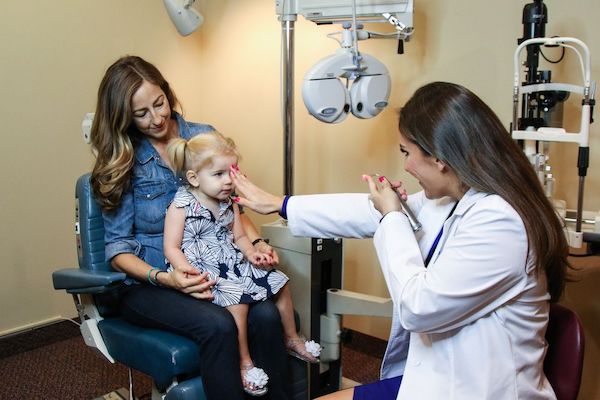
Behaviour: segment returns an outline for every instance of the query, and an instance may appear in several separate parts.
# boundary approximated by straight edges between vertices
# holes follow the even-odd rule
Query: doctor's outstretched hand
[[[236,165],[230,167],[230,174],[238,197],[234,198],[235,202],[243,207],[247,207],[261,214],[269,214],[281,211],[284,199],[284,197],[274,195],[263,190],[255,185],[242,173]]]
[[[393,211],[402,211],[401,203],[399,198],[401,197],[406,200],[406,192],[402,187],[402,182],[396,181],[390,182],[385,176],[379,176],[363,175],[362,178],[367,182],[370,193],[369,199],[373,202],[375,208],[383,215]],[[374,179],[378,179],[376,183]]]

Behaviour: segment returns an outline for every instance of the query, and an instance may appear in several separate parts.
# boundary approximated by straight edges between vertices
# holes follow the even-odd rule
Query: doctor
[[[400,111],[400,150],[405,156],[405,170],[417,179],[424,190],[408,197],[408,203],[424,227],[414,234],[397,198],[406,195],[400,184],[365,176],[371,194],[345,194],[280,197],[262,191],[237,170],[230,171],[240,197],[238,203],[262,213],[278,212],[286,218],[293,235],[319,237],[373,237],[381,268],[394,303],[393,325],[379,381],[330,395],[326,399],[555,399],[555,395],[542,369],[546,345],[545,338],[550,302],[558,300],[564,287],[568,247],[559,221],[528,161],[491,109],[473,93],[458,85],[436,81],[420,88]]]

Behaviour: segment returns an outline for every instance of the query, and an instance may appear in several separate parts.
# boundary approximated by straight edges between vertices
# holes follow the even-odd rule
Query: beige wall
[[[200,31],[184,39],[177,35],[159,1],[127,0],[59,0],[51,2],[7,2],[0,13],[0,80],[4,95],[0,101],[5,154],[0,160],[2,196],[0,202],[0,251],[4,255],[0,270],[0,335],[75,313],[69,297],[52,289],[50,274],[54,269],[76,265],[73,232],[73,186],[77,177],[90,169],[92,158],[81,137],[80,123],[85,113],[94,111],[97,86],[105,68],[120,55],[138,54],[157,64],[175,89],[190,120],[209,122],[237,141],[244,156],[242,167],[257,183],[274,192],[282,192],[282,136],[280,124],[280,29],[271,0],[217,1],[200,0],[195,3],[207,19]],[[526,1],[466,1],[416,0],[415,37],[406,47],[406,54],[397,56],[395,41],[375,40],[360,43],[360,49],[379,58],[389,67],[393,84],[391,104],[398,108],[418,86],[435,79],[461,83],[477,92],[508,124],[511,116],[512,54],[522,30],[521,11]],[[370,171],[404,179],[411,191],[419,189],[415,181],[404,173],[397,147],[396,112],[392,107],[373,120],[348,119],[340,125],[325,125],[309,117],[303,107],[299,88],[304,72],[319,59],[332,53],[338,45],[324,36],[336,27],[319,27],[300,19],[296,31],[296,193],[364,191],[361,174]],[[599,32],[600,3],[583,0],[569,1],[547,0],[550,16],[547,34],[578,37],[588,44],[594,57],[600,57]],[[600,388],[594,378],[600,356],[598,348],[600,301],[593,288],[598,286],[599,274],[588,273],[582,282],[571,284],[566,299],[581,313],[588,332],[587,372],[582,398],[600,398]],[[370,241],[347,240],[346,247],[345,288],[386,297],[387,293]],[[570,207],[575,207],[576,181],[576,148],[570,145],[553,152],[560,197],[567,199]],[[600,210],[600,174],[594,164],[600,153],[598,126],[592,126],[592,163],[587,180],[586,209]],[[390,323],[384,319],[346,318],[346,326],[386,339]],[[554,72],[565,80],[578,77],[572,56]],[[266,217],[256,217],[257,224],[268,221]],[[597,62],[592,77],[600,76]]]

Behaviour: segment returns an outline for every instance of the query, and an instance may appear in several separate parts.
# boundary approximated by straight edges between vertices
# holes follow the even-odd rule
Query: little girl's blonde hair
[[[198,171],[213,164],[213,160],[214,156],[229,155],[235,156],[239,161],[240,155],[233,140],[216,131],[199,134],[188,140],[181,138],[176,138],[171,140],[167,148],[167,152],[170,162],[178,174],[185,174],[189,170]]]

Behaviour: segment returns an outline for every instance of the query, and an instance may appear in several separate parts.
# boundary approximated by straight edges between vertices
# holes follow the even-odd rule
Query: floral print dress
[[[262,301],[275,295],[288,281],[288,277],[283,273],[275,269],[265,270],[255,266],[245,258],[233,239],[233,230],[234,214],[232,201],[221,202],[218,216],[215,216],[194,197],[186,187],[182,187],[176,192],[173,202],[177,208],[185,208],[186,217],[182,243],[182,251],[190,264],[202,272],[209,271],[209,279],[215,279],[216,283],[213,290],[214,299],[213,303],[224,307],[237,304],[247,304]],[[173,268],[168,264],[169,269]]]

